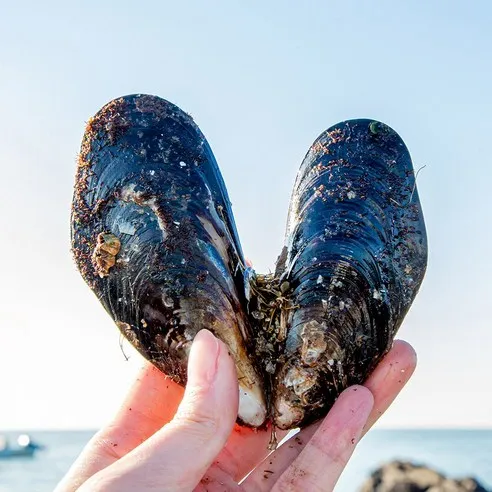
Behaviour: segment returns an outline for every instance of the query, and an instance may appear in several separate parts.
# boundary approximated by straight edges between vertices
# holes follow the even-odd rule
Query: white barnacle
[[[179,163],[180,167],[186,167],[187,165],[184,161],[180,161]]]
[[[316,380],[312,373],[305,369],[301,367],[297,367],[293,366],[295,367],[290,368],[285,377],[284,382],[285,387],[293,387],[294,391],[297,396],[302,396],[312,388],[315,384]]]
[[[347,197],[348,199],[352,199],[356,198],[356,194],[355,191],[352,190],[347,193]]]
[[[381,301],[382,299],[382,292],[376,289],[374,289],[372,298],[373,297],[376,301],[377,300]]]
[[[162,299],[164,306],[170,308],[174,307],[174,302],[172,298],[167,296],[166,292],[162,294]]]
[[[327,347],[327,343],[325,339],[325,334],[326,326],[320,323],[315,320],[311,320],[304,324],[301,333],[301,338],[303,342],[301,350],[301,356],[303,363],[312,366],[325,351]]]
[[[317,279],[317,284],[322,284],[323,282],[323,276],[321,275],[319,275]]]

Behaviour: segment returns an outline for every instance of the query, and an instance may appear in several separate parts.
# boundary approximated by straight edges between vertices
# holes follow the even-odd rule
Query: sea
[[[375,429],[366,436],[357,447],[349,464],[338,483],[335,492],[357,492],[364,481],[374,469],[386,462],[397,459],[410,461],[432,467],[454,478],[472,476],[480,480],[483,485],[492,489],[492,430],[391,430]],[[46,447],[31,458],[15,458],[0,460],[0,492],[51,492],[91,437],[95,431],[28,431],[32,439]],[[0,432],[14,442],[19,432]]]

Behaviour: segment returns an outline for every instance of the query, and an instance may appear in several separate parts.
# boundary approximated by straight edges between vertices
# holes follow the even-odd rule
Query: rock
[[[386,464],[373,472],[360,488],[360,492],[492,492],[479,483],[477,480],[471,477],[457,480],[446,477],[440,473],[428,467],[422,465],[418,465],[408,462],[395,461]]]

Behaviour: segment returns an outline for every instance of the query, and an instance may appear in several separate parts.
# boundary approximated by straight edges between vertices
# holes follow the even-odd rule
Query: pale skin
[[[397,341],[363,386],[352,386],[344,391],[324,419],[304,429],[273,453],[268,450],[271,429],[256,430],[237,426],[238,388],[235,367],[226,346],[205,329],[196,336],[191,350],[188,367],[188,384],[185,391],[149,363],[145,363],[114,419],[94,436],[54,492],[92,492],[217,491],[332,491],[359,440],[388,408],[412,374],[416,365],[416,355],[411,346],[404,341]]]

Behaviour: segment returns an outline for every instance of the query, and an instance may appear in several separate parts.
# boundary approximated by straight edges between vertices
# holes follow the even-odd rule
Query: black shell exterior
[[[79,158],[72,212],[72,251],[81,274],[126,337],[142,355],[179,383],[186,384],[186,366],[191,342],[198,331],[206,327],[228,345],[237,367],[239,386],[239,421],[257,428],[269,420],[284,430],[306,425],[326,414],[341,391],[351,384],[362,383],[391,346],[394,337],[418,291],[426,269],[427,245],[425,228],[409,152],[400,137],[390,127],[372,120],[349,120],[329,128],[313,144],[302,163],[291,200],[284,248],[273,275],[261,276],[246,268],[226,189],[210,147],[191,117],[169,102],[155,96],[131,94],[108,103],[88,122]]]
[[[247,352],[253,339],[244,310],[243,257],[226,189],[210,147],[191,117],[172,104],[155,96],[131,95],[110,102],[89,121],[83,140],[78,166],[72,213],[72,248],[79,270],[125,336],[146,358],[179,383],[185,384],[187,356],[194,336],[201,328],[208,328],[228,344],[236,363],[240,384],[241,396],[239,418],[247,424],[258,426],[264,423],[266,412],[262,382]]]
[[[282,278],[289,281],[292,289],[292,303],[296,308],[291,311],[285,348],[278,365],[274,390],[275,422],[280,429],[302,426],[326,414],[341,390],[350,385],[363,382],[380,359],[390,348],[394,337],[419,288],[425,272],[427,259],[426,233],[410,155],[401,138],[388,126],[372,120],[361,119],[343,122],[330,128],[315,141],[301,165],[291,201],[286,234],[286,257]]]

